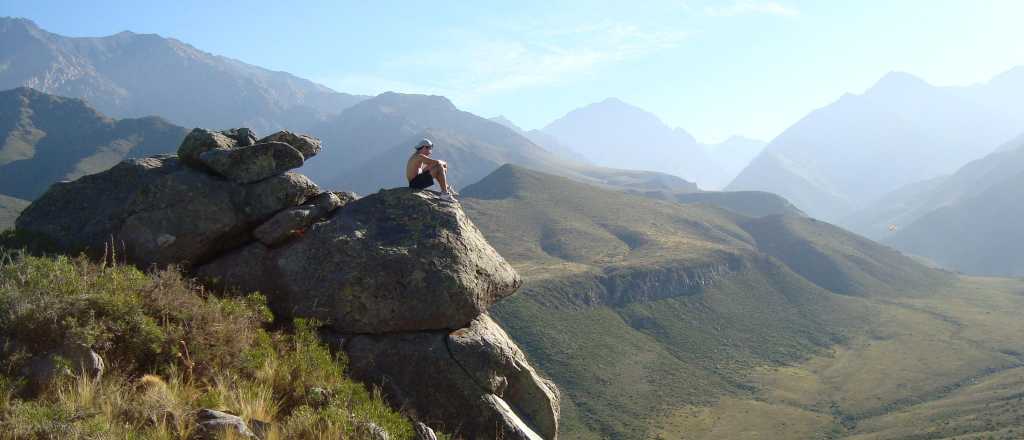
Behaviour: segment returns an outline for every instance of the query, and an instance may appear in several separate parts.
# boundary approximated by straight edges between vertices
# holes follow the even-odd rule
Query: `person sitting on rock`
[[[447,172],[447,162],[431,158],[433,143],[428,139],[424,138],[416,145],[414,154],[407,161],[406,177],[409,182],[409,187],[421,190],[433,186],[435,178],[442,191],[441,196],[443,200],[454,201],[454,192],[448,185],[446,176]]]

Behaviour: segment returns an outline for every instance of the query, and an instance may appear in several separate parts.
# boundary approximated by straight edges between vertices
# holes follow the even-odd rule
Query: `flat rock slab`
[[[260,181],[302,166],[304,162],[304,156],[300,152],[288,144],[280,142],[265,142],[243,147],[238,147],[227,149],[213,149],[199,154],[199,160],[207,169],[232,181],[239,183],[250,183]]]

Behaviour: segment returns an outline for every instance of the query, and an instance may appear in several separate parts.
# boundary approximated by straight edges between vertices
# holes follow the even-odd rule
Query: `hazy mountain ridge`
[[[723,141],[715,144],[702,144],[707,153],[723,171],[724,180],[715,187],[720,188],[727,186],[763,149],[768,144],[763,141],[740,136],[732,136]]]
[[[205,52],[177,40],[156,35],[125,32],[105,37],[70,38],[47,32],[28,19],[0,17],[0,66],[0,89],[28,86],[47,93],[84,99],[99,110],[114,117],[137,117],[157,114],[184,126],[211,126],[224,128],[246,126],[266,131],[287,127],[304,128],[365,98],[336,92],[326,87],[284,72],[276,72]]]
[[[446,97],[388,92],[361,102],[312,128],[310,132],[323,140],[325,148],[316,161],[309,162],[302,168],[303,172],[329,187],[368,193],[382,188],[407,185],[404,176],[404,164],[413,151],[412,146],[422,137],[432,138],[436,146],[434,156],[450,163],[450,180],[459,188],[475,182],[505,163],[512,163],[603,186],[640,190],[659,190],[677,193],[697,191],[696,185],[680,178],[662,173],[600,167],[572,160],[535,144],[514,129],[456,108]]]
[[[105,170],[126,158],[173,152],[187,132],[185,128],[171,124],[158,117],[118,120],[109,118],[98,112],[80,99],[58,97],[27,88],[19,88],[0,92],[0,139],[4,140],[0,148],[0,190],[3,194],[31,201],[40,195],[55,181],[76,179],[81,176]]]
[[[608,98],[603,101],[575,109],[544,127],[542,131],[598,165],[654,171],[677,175],[707,188],[716,188],[726,182],[725,173],[691,134],[680,128],[671,128],[653,114],[615,98]]]
[[[984,92],[996,87],[995,82],[973,88],[936,87],[906,73],[889,73],[862,95],[847,94],[832,104],[812,112],[771,141],[765,149],[727,188],[771,191],[786,197],[813,216],[835,221],[904,185],[949,173],[971,160],[981,157],[1019,132],[1019,126],[1023,121],[1019,109],[1003,109],[989,102],[991,98]]]
[[[852,228],[902,249],[928,258],[946,267],[974,274],[1012,276],[1024,274],[1024,261],[1020,257],[1019,249],[1024,246],[1024,237],[1019,232],[1016,221],[1021,215],[1019,202],[1024,196],[1024,139],[1018,139],[985,157],[971,162],[952,175],[913,184],[892,193],[873,205],[843,221]],[[955,237],[949,241],[937,237]]]
[[[526,131],[504,116],[500,115],[489,119],[492,121],[509,128],[530,140],[532,142],[566,159],[584,163],[591,163],[589,159],[568,147],[556,138],[542,131],[537,129]]]

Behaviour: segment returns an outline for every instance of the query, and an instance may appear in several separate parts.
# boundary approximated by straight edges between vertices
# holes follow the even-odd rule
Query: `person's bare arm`
[[[444,163],[442,161],[433,159],[421,154],[417,156],[420,163],[427,165],[429,167],[431,167],[440,163]]]

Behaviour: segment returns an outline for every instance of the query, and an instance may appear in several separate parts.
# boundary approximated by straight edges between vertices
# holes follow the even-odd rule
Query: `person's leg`
[[[443,193],[447,193],[449,189],[448,188],[446,177],[446,166],[436,165],[431,167],[429,171],[431,175],[437,182],[441,189]]]

